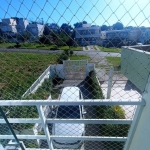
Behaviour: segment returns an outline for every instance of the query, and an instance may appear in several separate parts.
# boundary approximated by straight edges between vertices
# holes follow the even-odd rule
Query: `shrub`
[[[69,58],[68,54],[65,52],[64,52],[58,57],[57,61],[59,64],[63,64],[63,60],[68,60]]]
[[[50,93],[52,90],[52,78],[48,78],[50,79],[45,79],[41,86],[38,88],[36,92],[25,97],[24,99],[35,99],[37,100],[40,99],[38,100],[43,99],[47,99],[50,94]]]
[[[99,85],[98,81],[96,77],[96,73],[93,71],[92,70],[89,74],[89,77],[88,82],[90,86],[91,84],[92,91],[93,99],[104,99],[104,97],[100,86]]]
[[[70,55],[73,55],[74,54],[73,50],[70,50]]]

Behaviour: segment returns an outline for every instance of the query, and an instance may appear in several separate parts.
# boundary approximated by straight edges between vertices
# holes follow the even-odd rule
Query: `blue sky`
[[[72,25],[77,22],[79,22],[84,20],[92,24],[101,25],[105,24],[107,25],[111,25],[117,22],[118,21],[122,22],[125,26],[143,26],[150,27],[150,1],[148,0],[0,0],[0,19],[4,18],[15,17],[15,16],[20,17],[26,18],[33,21],[42,19],[43,18],[45,23],[46,22],[52,23],[54,22],[59,24],[57,25],[61,25],[63,23],[69,23]]]

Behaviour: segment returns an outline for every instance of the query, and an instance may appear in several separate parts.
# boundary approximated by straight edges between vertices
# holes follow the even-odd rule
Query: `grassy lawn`
[[[101,51],[106,52],[119,52],[120,54],[121,50],[120,48],[107,48],[99,46],[98,46]]]
[[[0,99],[19,99],[21,96],[31,85],[47,67],[51,64],[52,64],[56,63],[57,59],[57,55],[49,54],[45,55],[37,54],[32,54],[14,53],[0,53],[0,63],[1,61],[0,70]]]
[[[58,62],[57,61],[59,55],[49,54],[43,55],[45,54],[38,54],[20,53],[0,53],[0,99],[20,99],[22,95],[43,72],[50,64],[54,64]],[[74,55],[70,56],[70,59],[73,60],[89,59],[89,57],[85,56],[79,56]]]
[[[84,49],[82,47],[78,46],[74,47],[72,47],[69,49],[76,51],[82,51]]]
[[[114,66],[119,66],[120,64],[121,58],[119,57],[106,57],[107,61],[113,65]]]
[[[49,50],[67,50],[69,49],[69,46],[62,46],[58,47],[57,45],[55,45],[41,44],[37,43],[22,43],[20,44],[21,46],[17,48],[24,49],[34,49]],[[15,45],[17,44],[13,43],[0,43],[0,48],[16,48]],[[79,51],[77,50],[81,51],[82,49],[83,48],[79,46],[73,47],[74,46],[70,47],[71,50]]]
[[[14,43],[0,43],[0,48],[8,48],[10,46],[14,46],[16,44]]]

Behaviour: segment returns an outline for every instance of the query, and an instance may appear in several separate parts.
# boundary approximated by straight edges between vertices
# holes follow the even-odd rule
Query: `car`
[[[52,134],[58,136],[83,136],[85,133],[85,125],[81,123],[82,124],[64,123],[54,123],[52,129]],[[65,119],[83,119],[86,112],[84,111],[84,107],[80,105],[76,105],[78,106],[60,106],[56,107],[55,116],[54,118]],[[60,97],[60,101],[63,100],[68,100],[66,101],[73,100],[82,100],[83,98],[82,94],[79,88],[77,87],[65,87],[64,89],[63,87],[62,93]],[[53,145],[55,148],[62,149],[74,149],[82,147],[83,141],[79,140],[53,140]]]

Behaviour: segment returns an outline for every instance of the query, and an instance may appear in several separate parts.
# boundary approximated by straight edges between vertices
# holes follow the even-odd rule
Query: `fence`
[[[22,98],[30,94],[35,92],[38,88],[40,85],[41,87],[41,85],[47,77],[48,79],[50,75],[50,65],[40,76],[31,86],[22,96]]]
[[[150,2],[139,0],[134,1],[126,0],[114,1],[116,0],[86,0],[82,1],[76,0],[58,0],[52,1],[48,0],[44,1],[34,0],[29,3],[23,0],[17,0],[13,1],[5,0],[0,0],[0,89],[0,105],[1,109],[0,120],[0,149],[6,149],[18,147],[21,149],[72,149],[89,150],[116,149],[135,150],[139,149],[149,150],[149,109],[149,82],[150,30],[149,25],[150,19],[149,10]],[[63,64],[66,60],[71,60],[72,62],[67,69],[68,78],[65,78],[65,74]],[[80,62],[89,62],[81,69]],[[86,75],[82,71],[86,67]],[[48,81],[49,75],[53,76]]]
[[[52,140],[61,140],[63,141],[64,139],[68,141],[73,140],[83,140],[84,142],[89,141],[100,141],[98,142],[107,141],[114,141],[125,142],[127,139],[127,137],[112,137],[108,136],[104,137],[94,136],[64,136],[50,135],[50,130],[47,125],[53,124],[54,127],[54,124],[62,123],[62,124],[66,123],[66,125],[69,124],[80,124],[82,123],[90,125],[93,124],[119,124],[117,125],[123,124],[125,125],[133,123],[131,119],[57,119],[51,118],[51,117],[46,119],[42,110],[42,106],[40,105],[45,105],[50,106],[55,105],[59,106],[64,105],[70,107],[68,106],[78,105],[91,106],[89,107],[96,106],[103,106],[108,105],[106,106],[119,105],[138,105],[140,106],[145,105],[145,101],[124,100],[118,101],[120,100],[97,100],[75,101],[71,101],[69,102],[65,100],[63,101],[54,100],[50,101],[39,101],[41,100],[35,101],[25,101],[23,100],[19,101],[15,100],[11,102],[9,101],[1,101],[1,106],[36,106],[38,110],[39,115],[40,119],[34,118],[8,118],[9,123],[14,124],[24,124],[30,123],[29,124],[37,123],[41,123],[44,131],[43,135],[17,135],[17,138],[22,140],[25,139],[29,139],[31,140],[36,139],[47,140],[48,146],[49,149],[53,149],[52,143]],[[6,134],[7,135],[2,135],[1,134],[0,139],[10,139],[8,140],[14,139],[14,137]],[[1,124],[5,124],[5,121],[2,119],[0,120]]]

